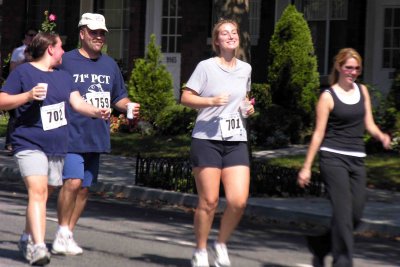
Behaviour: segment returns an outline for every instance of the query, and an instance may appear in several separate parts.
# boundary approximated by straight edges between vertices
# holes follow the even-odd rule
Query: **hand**
[[[29,97],[30,101],[35,100],[37,100],[42,101],[44,96],[46,96],[47,90],[41,86],[34,86],[29,93]]]
[[[304,187],[309,185],[310,181],[311,174],[311,170],[309,169],[302,168],[299,172],[298,175],[297,182],[301,188],[305,188]]]
[[[384,133],[382,138],[381,140],[382,144],[385,149],[390,149],[391,147],[391,139],[389,135]]]
[[[140,105],[141,104],[137,103],[136,104],[134,107],[132,113],[133,111],[134,118],[137,118],[139,116],[140,112]]]
[[[226,94],[222,94],[218,96],[212,98],[212,106],[221,106],[226,105],[229,101],[229,96],[231,95],[224,93]]]
[[[96,111],[96,117],[105,120],[109,119],[109,118],[111,114],[111,109],[109,108],[98,108]]]
[[[254,106],[251,104],[247,111],[247,115],[249,116],[254,114],[255,113]]]

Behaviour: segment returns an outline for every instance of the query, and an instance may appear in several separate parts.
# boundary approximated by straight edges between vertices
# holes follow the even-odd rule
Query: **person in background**
[[[0,92],[0,108],[6,110],[15,109],[16,115],[16,122],[15,129],[12,133],[12,139],[13,153],[25,183],[28,193],[27,220],[26,224],[29,231],[27,239],[19,241],[19,247],[25,258],[31,265],[44,265],[50,263],[50,255],[45,244],[46,214],[46,203],[48,196],[48,185],[55,186],[60,186],[62,182],[62,171],[64,159],[67,152],[68,140],[67,126],[71,118],[66,108],[70,103],[74,110],[87,116],[108,119],[111,110],[107,108],[96,108],[86,103],[74,87],[71,76],[66,72],[56,68],[61,62],[63,53],[62,44],[59,34],[51,33],[39,33],[27,47],[26,52],[32,58],[31,62],[20,65],[10,74]]]
[[[17,66],[25,62],[26,62],[25,50],[28,45],[30,44],[37,33],[36,29],[30,28],[25,31],[24,35],[24,39],[22,41],[23,44],[13,50],[11,55],[10,62],[9,73],[11,73],[15,68]],[[10,110],[8,111],[9,115],[9,118],[6,131],[5,148],[10,154],[9,153],[10,156],[12,151],[11,138],[11,134],[14,129],[15,121],[15,110]]]
[[[345,48],[340,50],[335,57],[330,78],[330,87],[322,91],[316,108],[316,124],[303,166],[298,175],[298,184],[302,187],[309,185],[311,174],[311,169],[315,156],[319,150],[319,166],[321,175],[326,187],[332,208],[332,217],[330,230],[320,236],[309,236],[307,241],[310,249],[313,254],[313,267],[324,266],[324,257],[331,252],[333,257],[332,267],[353,267],[353,257],[354,245],[353,230],[360,224],[366,199],[366,171],[364,161],[366,154],[363,138],[366,129],[373,137],[382,142],[384,148],[390,148],[390,137],[379,129],[373,119],[370,96],[367,89],[364,85],[355,82],[362,71],[362,59],[358,52],[351,48]]]
[[[110,153],[110,122],[97,119],[87,118],[71,110],[71,122],[69,128],[69,141],[68,150],[63,171],[63,185],[60,190],[58,200],[58,221],[59,225],[52,246],[52,254],[79,255],[83,253],[83,249],[77,244],[73,236],[74,229],[85,207],[88,198],[89,188],[92,184],[96,183],[99,170],[100,153]],[[104,15],[93,13],[84,13],[78,25],[81,47],[65,53],[60,69],[67,71],[74,78],[74,85],[87,102],[98,107],[114,107],[122,112],[127,112],[127,106],[130,101],[120,69],[114,60],[101,52],[106,40],[107,30]],[[131,115],[138,117],[140,104],[135,104]]]
[[[251,66],[235,57],[239,44],[239,33],[238,24],[232,20],[221,20],[213,27],[212,38],[213,49],[217,56],[200,62],[191,76],[182,94],[181,103],[186,106],[199,110],[192,136],[190,157],[196,184],[199,200],[194,219],[194,230],[196,238],[196,244],[191,263],[193,267],[209,266],[207,247],[207,241],[218,204],[220,183],[223,183],[227,205],[222,217],[218,237],[211,247],[212,252],[214,253],[216,266],[231,266],[226,243],[242,217],[248,199],[250,178],[249,157],[245,124],[245,117],[254,113],[254,108],[248,101],[247,94],[250,90],[251,72]]]

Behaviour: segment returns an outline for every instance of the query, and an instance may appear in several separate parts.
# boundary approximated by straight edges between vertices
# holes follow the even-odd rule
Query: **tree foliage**
[[[129,80],[128,87],[129,96],[141,104],[140,115],[141,119],[154,124],[159,113],[166,107],[175,104],[175,98],[174,100],[172,77],[166,68],[166,66],[161,62],[162,58],[160,47],[156,45],[154,33],[152,34],[147,48],[147,52],[144,58],[137,59],[135,60],[133,69]]]
[[[317,99],[317,92],[319,85],[319,74],[317,71],[317,60],[314,51],[310,30],[302,14],[297,11],[294,5],[289,5],[284,11],[280,19],[276,24],[274,33],[270,42],[270,64],[268,70],[268,80],[271,87],[273,103],[277,104],[301,114],[312,113]]]

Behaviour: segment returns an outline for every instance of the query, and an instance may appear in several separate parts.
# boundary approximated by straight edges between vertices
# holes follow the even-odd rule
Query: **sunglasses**
[[[35,37],[36,35],[36,33],[30,33],[26,34],[26,36]]]
[[[361,68],[360,66],[344,66],[344,69],[349,72],[351,72],[355,70],[357,72],[358,72],[362,69]]]

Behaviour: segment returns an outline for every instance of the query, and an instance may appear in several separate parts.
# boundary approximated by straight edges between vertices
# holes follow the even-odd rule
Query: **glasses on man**
[[[30,37],[35,37],[36,35],[36,33],[27,33],[29,34],[25,34]]]

